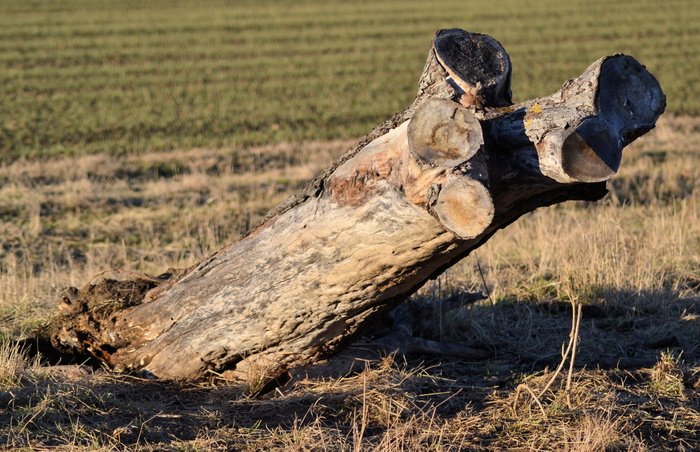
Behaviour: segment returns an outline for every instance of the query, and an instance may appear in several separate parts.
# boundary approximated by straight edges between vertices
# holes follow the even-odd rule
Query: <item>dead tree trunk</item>
[[[64,313],[44,330],[55,346],[68,351],[91,354],[116,369],[143,370],[161,378],[199,378],[211,370],[250,379],[263,374],[273,377],[292,367],[308,364],[337,352],[367,324],[385,314],[425,283],[484,243],[492,234],[534,209],[567,200],[599,200],[606,192],[604,181],[617,172],[623,147],[652,128],[664,109],[666,100],[656,79],[632,57],[618,54],[602,58],[550,96],[511,106],[509,57],[499,43],[489,36],[452,29],[436,33],[414,104],[377,128],[313,182],[309,188],[277,208],[247,236],[169,281],[137,279],[112,285],[101,298],[93,296],[98,286],[88,286],[64,298]]]

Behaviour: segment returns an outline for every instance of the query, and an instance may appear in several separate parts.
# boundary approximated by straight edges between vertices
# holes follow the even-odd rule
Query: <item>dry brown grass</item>
[[[41,372],[40,361],[38,357],[29,358],[17,343],[4,339],[0,339],[0,389],[4,389],[17,387],[29,381]]]
[[[0,167],[0,335],[0,444],[24,450],[279,450],[292,451],[511,450],[634,451],[700,449],[700,235],[700,120],[694,118],[663,118],[656,130],[626,151],[622,168],[611,184],[611,194],[599,204],[573,203],[534,212],[495,236],[488,244],[420,290],[413,301],[435,306],[433,317],[422,333],[426,336],[490,348],[496,356],[480,363],[422,357],[387,359],[357,375],[323,381],[302,381],[290,389],[254,399],[243,389],[222,381],[188,384],[151,381],[105,372],[85,372],[75,367],[40,368],[6,339],[21,336],[53,312],[53,301],[63,286],[81,285],[102,269],[115,268],[157,274],[170,267],[185,267],[232,241],[276,203],[291,194],[351,144],[346,142],[269,147],[237,151],[194,150],[119,158],[100,156],[17,162]],[[571,325],[571,298],[584,305],[571,392],[567,392],[565,371],[543,392],[561,358]],[[445,316],[437,301],[460,291],[488,291],[490,298]]]

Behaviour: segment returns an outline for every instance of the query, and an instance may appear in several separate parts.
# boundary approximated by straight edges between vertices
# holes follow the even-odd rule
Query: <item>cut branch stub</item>
[[[565,133],[565,137],[562,144],[558,148],[561,153],[561,161],[563,172],[577,181],[586,182],[597,182],[606,180],[618,171],[622,155],[622,145],[620,136],[600,117],[586,119],[576,130],[571,129]]]
[[[438,32],[433,44],[434,49],[439,62],[449,74],[453,85],[462,97],[460,101],[464,106],[485,107],[504,107],[512,104],[511,83],[511,63],[507,53],[498,41],[487,35],[476,33],[468,33],[460,29],[446,29]]]
[[[598,66],[598,88],[595,94],[595,117],[586,118],[574,129],[556,131],[551,134],[552,138],[548,151],[554,153],[560,161],[565,174],[576,181],[585,182],[597,182],[606,180],[617,172],[621,161],[622,149],[635,139],[653,128],[658,116],[665,106],[665,97],[657,80],[634,58],[624,55],[614,55],[600,59],[592,67]]]
[[[504,149],[528,147],[534,144],[538,155],[538,163],[542,174],[560,183],[588,183],[604,181],[617,172],[621,159],[622,149],[632,141],[652,128],[665,107],[665,97],[657,80],[638,62],[630,56],[618,54],[599,59],[586,69],[582,75],[565,83],[561,89],[553,95],[512,106],[505,114],[499,109],[493,110],[486,126],[491,139]]]
[[[484,143],[481,125],[472,112],[457,103],[448,100],[433,98],[427,100],[418,107],[408,125],[408,141],[413,156],[421,162],[426,164],[452,167],[464,162],[474,155]]]
[[[493,219],[494,207],[491,196],[487,188],[480,182],[464,175],[451,173],[441,188],[435,200],[429,204],[429,209],[438,219],[443,226],[461,239],[473,239],[483,232],[490,224]]]

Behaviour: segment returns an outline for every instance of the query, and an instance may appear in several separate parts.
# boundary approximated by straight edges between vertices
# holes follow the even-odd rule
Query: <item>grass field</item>
[[[271,143],[350,138],[360,136],[411,101],[435,29],[455,27],[492,34],[509,50],[514,67],[513,89],[516,101],[549,94],[604,54],[623,52],[635,56],[659,78],[668,97],[671,114],[700,114],[700,85],[699,74],[700,10],[694,0],[642,1],[508,1],[473,4],[451,0],[436,6],[431,2],[356,1],[196,1],[105,2],[82,0],[24,2],[3,0],[0,6],[0,150],[7,159],[22,156],[83,155],[102,151],[115,155],[197,147],[240,147]]]
[[[394,2],[213,2],[104,2],[81,0],[24,2],[0,0],[0,439],[0,449],[139,451],[249,450],[446,451],[466,450],[687,451],[700,449],[700,156],[699,10],[693,1],[557,2]],[[463,291],[488,291],[489,299],[447,316],[435,309],[433,326],[423,336],[485,347],[496,355],[483,363],[426,357],[390,358],[351,378],[307,381],[257,399],[236,385],[222,380],[177,384],[70,367],[45,368],[19,352],[8,339],[21,337],[55,312],[57,296],[65,286],[80,286],[108,267],[157,275],[169,267],[186,267],[236,239],[276,204],[299,189],[372,127],[411,102],[434,29],[455,26],[494,35],[510,53],[515,67],[513,88],[516,100],[549,94],[600,56],[618,51],[634,55],[660,79],[670,106],[656,129],[626,150],[620,171],[610,183],[611,194],[597,204],[574,203],[536,211],[497,234],[490,242],[418,292],[413,301],[431,303]],[[562,375],[547,390],[571,326],[571,299],[585,305],[571,391]]]

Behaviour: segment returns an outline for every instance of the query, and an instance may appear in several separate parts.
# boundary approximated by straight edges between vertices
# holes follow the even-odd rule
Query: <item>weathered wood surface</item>
[[[69,308],[42,332],[61,350],[91,355],[120,370],[142,370],[160,378],[199,378],[211,371],[249,380],[277,376],[293,367],[307,365],[342,350],[369,323],[385,315],[427,281],[470,253],[497,231],[536,208],[572,199],[598,200],[606,193],[604,181],[617,172],[623,147],[653,127],[665,106],[665,98],[656,79],[632,57],[618,54],[602,58],[550,96],[511,106],[510,80],[511,68],[507,53],[492,37],[449,29],[436,34],[414,104],[374,130],[302,192],[281,205],[243,239],[219,251],[200,264],[166,281],[131,281],[139,286],[128,296],[107,295],[111,309],[80,301],[87,288],[64,300]]]

